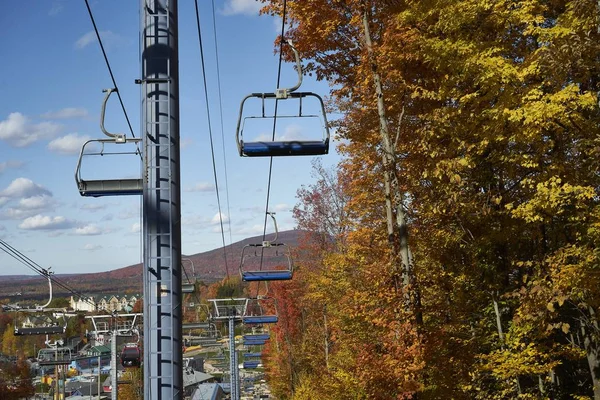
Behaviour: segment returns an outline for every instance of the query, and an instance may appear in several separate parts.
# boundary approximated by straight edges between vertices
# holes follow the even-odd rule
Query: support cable
[[[13,258],[43,277],[46,278],[50,277],[51,281],[56,285],[64,289],[71,294],[79,297],[89,304],[94,304],[92,301],[88,300],[90,296],[79,291],[54,276],[50,275],[47,269],[45,269],[22,253],[0,238],[0,249]]]
[[[227,257],[223,221],[223,216],[221,210],[221,205],[216,167],[215,155],[212,131],[212,129],[208,93],[204,55],[200,23],[198,0],[195,0],[195,9],[199,44],[204,87],[207,117],[211,151],[213,171],[218,207],[220,225],[223,248],[223,253],[225,264],[227,280],[230,278]]]
[[[227,164],[225,148],[224,125],[221,82],[220,77],[219,54],[217,42],[217,34],[216,21],[215,4],[214,0],[212,0],[213,31],[216,62],[217,77],[218,95],[219,103],[220,125],[222,141],[223,160],[224,166],[225,185],[227,206],[227,213],[230,217],[230,201],[228,181]],[[231,218],[227,220],[229,231],[229,244],[233,243],[232,237]]]
[[[133,131],[131,123],[129,117],[127,113],[119,90],[111,67],[104,47],[91,10],[88,0],[85,0],[86,6],[100,47],[111,78],[121,106],[123,112],[131,134],[134,139],[136,137]]]

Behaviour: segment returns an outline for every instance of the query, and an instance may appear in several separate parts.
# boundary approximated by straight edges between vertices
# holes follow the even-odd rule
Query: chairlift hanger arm
[[[277,88],[276,92],[277,98],[287,98],[290,93],[296,90],[301,86],[302,82],[302,68],[298,51],[293,45],[292,40],[287,40],[286,42],[291,48],[294,54],[298,76],[298,82],[293,87],[289,88]]]
[[[268,241],[269,245],[273,242],[276,242],[278,237],[278,228],[275,216],[275,212],[271,212],[267,211],[267,215],[268,215],[272,218],[274,226],[275,232],[275,236],[273,240],[269,242]]]
[[[114,134],[107,131],[104,126],[106,105],[108,100],[110,96],[113,92],[117,92],[117,88],[111,88],[109,89],[105,89],[102,91],[106,93],[103,101],[101,110],[100,121],[100,127],[103,133],[107,136],[113,138],[117,142],[125,142],[125,134]]]

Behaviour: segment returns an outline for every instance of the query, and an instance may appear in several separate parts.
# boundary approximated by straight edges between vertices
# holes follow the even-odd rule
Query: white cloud
[[[40,185],[35,183],[27,178],[20,177],[12,181],[6,189],[0,191],[0,198],[15,198],[24,197],[47,196],[52,196],[52,193],[47,189]]]
[[[275,212],[280,212],[291,211],[292,207],[289,205],[284,203],[281,203],[276,205],[275,206],[274,208]]]
[[[227,0],[221,13],[228,16],[241,14],[244,15],[257,15],[262,7],[261,1],[256,0]]]
[[[190,148],[194,143],[193,139],[191,138],[183,138],[180,142],[180,146],[181,150],[184,150]]]
[[[264,213],[264,207],[262,206],[254,206],[250,207],[245,207],[239,208],[239,211],[243,213]]]
[[[116,34],[111,31],[100,31],[99,33],[103,43],[104,47],[108,50],[113,47],[117,46],[124,43],[125,41],[120,35]],[[83,49],[92,43],[97,41],[96,35],[94,31],[90,31],[85,34],[78,39],[74,45],[76,49]]]
[[[2,173],[7,170],[13,168],[11,169],[15,169],[19,168],[24,165],[24,163],[20,161],[12,160],[7,160],[9,161],[0,162],[0,173]]]
[[[136,207],[130,207],[128,208],[120,211],[117,216],[118,219],[123,220],[133,218],[139,218],[140,216],[140,209]]]
[[[89,251],[95,251],[103,248],[103,246],[96,244],[92,244],[88,243],[83,246],[83,249]]]
[[[76,133],[71,133],[61,137],[53,140],[46,146],[50,150],[62,154],[77,154],[80,152],[83,145],[91,137],[84,135],[80,136]]]
[[[140,223],[133,223],[130,229],[131,234],[132,233],[138,233],[142,230],[141,229]]]
[[[103,219],[100,220],[105,221],[112,221],[114,219],[114,215],[112,214],[108,214],[101,218]]]
[[[213,225],[220,224],[221,222],[221,218],[223,223],[227,223],[229,220],[228,216],[222,213],[219,213],[219,212],[215,214],[211,220],[211,224]]]
[[[183,191],[190,192],[214,192],[216,187],[212,184],[204,182],[200,182],[202,183],[198,183],[193,186],[189,187],[188,187]]]
[[[71,221],[62,216],[54,216],[56,217],[44,216],[39,214],[32,217],[26,218],[20,225],[19,223],[19,228],[26,230],[48,230],[69,229],[75,224]]]
[[[16,206],[8,208],[1,213],[0,218],[5,219],[21,219],[29,217],[45,212],[53,211],[56,203],[52,197],[47,195],[36,196],[21,198]]]
[[[194,214],[188,214],[181,217],[182,226],[189,228],[203,228],[210,224],[210,220],[202,215]]]
[[[15,147],[25,147],[41,139],[52,137],[60,131],[61,125],[56,123],[47,121],[38,123],[33,123],[25,116],[18,112],[12,112],[5,121],[0,121],[0,140],[3,140]]]
[[[302,132],[301,126],[297,125],[289,125],[285,127],[283,134],[276,132],[275,139],[277,141],[287,141],[302,140],[306,140],[305,136]],[[262,133],[255,138],[254,141],[272,141],[272,132],[270,133],[264,132],[266,133]]]
[[[265,226],[261,225],[256,224],[250,227],[247,226],[243,228],[233,232],[234,234],[239,235],[255,236],[263,233],[264,227]]]
[[[49,16],[54,16],[58,14],[63,10],[64,6],[61,1],[54,1],[52,4],[52,6],[48,13]]]
[[[40,115],[41,118],[52,119],[64,119],[83,118],[88,116],[88,111],[84,108],[67,107],[62,109],[58,111],[50,111]]]
[[[100,228],[97,225],[93,224],[89,224],[82,227],[80,227],[76,228],[74,233],[77,235],[85,236],[89,236],[100,235],[102,232]]]
[[[103,210],[107,207],[106,206],[105,204],[93,203],[85,203],[80,207],[81,209],[93,212],[101,210]]]
[[[212,233],[221,233],[221,226],[219,225],[215,226],[213,226],[211,230]],[[229,232],[229,225],[225,224],[223,226],[223,232],[225,233]]]
[[[46,208],[49,204],[53,202],[52,196],[44,195],[39,196],[35,196],[24,198],[19,201],[19,205],[21,208],[30,210],[35,209],[41,209]]]

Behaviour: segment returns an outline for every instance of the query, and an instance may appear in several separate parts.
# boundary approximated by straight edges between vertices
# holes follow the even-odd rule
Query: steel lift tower
[[[143,285],[144,297],[144,400],[183,399],[183,391],[181,281],[180,170],[179,125],[179,102],[177,0],[141,0],[141,52],[142,75],[140,80],[142,97],[142,134],[144,149],[143,205],[144,253]]]

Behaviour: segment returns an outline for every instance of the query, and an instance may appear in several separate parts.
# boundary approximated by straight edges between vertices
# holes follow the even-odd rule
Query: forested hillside
[[[84,273],[62,274],[54,277],[60,282],[64,283],[85,295],[138,294],[142,293],[141,263],[109,271],[97,273]],[[262,243],[262,235],[230,244],[225,247],[199,253],[182,256],[183,264],[185,271],[184,278],[192,279],[192,273],[199,280],[207,284],[218,282],[226,276],[228,270],[230,275],[239,276],[239,265],[242,248],[249,243]],[[0,277],[0,303],[46,301],[48,295],[48,287],[47,280],[40,276],[13,275]],[[297,244],[300,232],[293,230],[278,233],[279,240],[294,248]],[[53,291],[55,296],[68,298],[72,294],[59,285],[53,285]],[[267,239],[272,238],[272,234],[267,234]]]
[[[315,164],[316,184],[301,188],[296,212],[299,228],[309,231],[303,249],[313,257],[297,266],[293,281],[269,285],[279,302],[280,323],[275,327],[276,340],[270,343],[267,370],[274,393],[281,399],[551,399],[600,399],[600,335],[597,316],[600,297],[600,206],[598,77],[600,49],[597,1],[526,1],[264,0],[266,13],[280,14],[288,24],[286,36],[299,49],[306,71],[331,83],[330,107],[342,116],[334,122],[344,160],[332,171]]]

